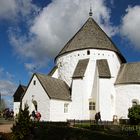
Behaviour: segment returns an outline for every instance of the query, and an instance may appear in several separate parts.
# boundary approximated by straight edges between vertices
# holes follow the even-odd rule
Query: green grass
[[[111,129],[105,128],[105,126],[98,125],[94,125],[90,126],[87,122],[87,124],[81,124],[74,127],[70,127],[65,123],[43,122],[39,122],[34,124],[34,128],[32,132],[33,140],[70,140],[140,140],[140,137],[139,137],[135,135],[124,135],[120,133],[112,133]],[[8,133],[10,134],[3,135],[4,137],[8,137],[12,134]],[[115,128],[116,129],[114,126],[113,132]],[[11,140],[9,139],[4,139],[7,140]],[[3,119],[0,121],[4,121]],[[110,127],[109,125],[108,127]]]
[[[5,118],[0,118],[0,124],[10,124],[14,122],[13,120],[5,120]]]
[[[115,135],[110,134],[102,132],[103,131],[99,131],[99,132],[86,129],[78,128],[64,127],[52,126],[54,127],[45,128],[47,129],[43,129],[41,130],[40,128],[40,134],[41,134],[39,138],[38,136],[38,140],[45,140],[43,139],[52,140],[65,140],[63,139],[68,140],[124,140],[128,139],[128,137]]]
[[[49,123],[47,124],[46,122],[45,124],[41,123],[41,124],[37,126],[34,132],[36,140],[45,140],[43,139],[52,140],[139,140],[140,138],[140,137],[136,136],[127,135],[123,135],[120,133],[113,132],[114,130],[109,129],[102,125],[95,125],[91,126],[88,124],[77,125],[73,127],[64,126],[60,125],[56,125]]]

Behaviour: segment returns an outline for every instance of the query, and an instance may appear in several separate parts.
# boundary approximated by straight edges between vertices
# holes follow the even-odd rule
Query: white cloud
[[[65,44],[77,31],[84,23],[87,20],[90,6],[89,1],[81,0],[53,0],[51,3],[42,9],[39,14],[32,22],[32,25],[29,27],[28,34],[21,35],[20,33],[15,32],[14,34],[13,30],[10,34],[10,40],[14,47],[18,55],[19,55],[23,58],[31,59],[30,60],[30,65],[31,67],[33,62],[36,65],[45,66],[50,59],[51,58],[55,57]],[[116,28],[111,25],[110,20],[110,12],[108,8],[106,6],[104,0],[91,0],[93,12],[93,16],[94,18],[101,26],[107,33],[110,36],[114,35],[116,31]],[[29,68],[29,62],[28,65],[26,64],[26,68]]]
[[[38,11],[38,7],[33,4],[32,5],[32,0],[0,0],[0,19],[13,20],[17,20],[17,18],[29,16],[31,13],[33,17],[33,15],[35,11]]]
[[[14,77],[14,75],[4,70],[4,68],[0,67],[0,92],[3,94],[9,94],[13,95],[13,93],[15,89],[16,86],[15,83],[12,82]]]
[[[0,92],[2,96],[2,97],[5,101],[7,106],[8,107],[12,108],[13,100],[13,94],[15,93],[17,86],[12,82],[8,80],[0,80]]]
[[[14,78],[14,75],[10,73],[9,72],[4,70],[4,68],[0,67],[0,81],[1,79],[5,79],[12,80],[10,79]]]
[[[8,107],[11,107],[13,100],[13,94],[14,94],[17,87],[17,86],[13,81],[14,75],[13,75],[10,73],[6,71],[5,70],[4,68],[0,67],[0,92],[2,96],[3,99],[5,100]]]
[[[10,17],[10,19],[14,17],[15,17],[17,10],[16,0],[0,0],[0,19],[9,19]]]
[[[24,64],[26,69],[32,71],[34,71],[36,67],[34,64],[28,63],[26,63]]]
[[[32,16],[37,13],[34,12],[37,12],[39,9],[37,6],[32,3],[32,0],[21,0],[23,1],[19,0],[16,0],[17,2],[18,11],[23,15],[21,16],[24,16],[32,14]]]
[[[131,42],[132,43],[134,44],[137,49],[140,49],[140,6],[136,6],[134,7],[128,7],[126,11],[126,15],[123,16],[122,20],[122,24],[120,30],[120,31],[123,36],[128,38]]]
[[[27,70],[28,70],[30,75],[31,75],[36,72],[42,67],[44,66],[44,63],[39,62],[41,63],[37,62],[33,62],[35,63],[28,62],[30,63],[25,63],[24,65]],[[46,63],[45,62],[45,64],[46,64]]]
[[[6,96],[7,95],[12,96],[14,94],[16,87],[16,85],[15,84],[8,80],[0,80],[0,91],[4,97],[4,94]]]

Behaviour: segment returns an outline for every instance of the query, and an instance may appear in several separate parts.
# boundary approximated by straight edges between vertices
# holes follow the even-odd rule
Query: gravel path
[[[11,132],[11,128],[13,124],[0,124],[0,132],[7,133]]]

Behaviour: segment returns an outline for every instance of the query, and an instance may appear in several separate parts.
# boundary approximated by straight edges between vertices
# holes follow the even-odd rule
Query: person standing
[[[40,121],[41,116],[40,112],[37,111],[36,113],[37,121]]]
[[[98,118],[98,113],[96,113],[95,116],[95,120],[96,124],[98,124],[99,116]]]
[[[101,115],[99,111],[98,114],[98,121],[99,119],[101,123]]]

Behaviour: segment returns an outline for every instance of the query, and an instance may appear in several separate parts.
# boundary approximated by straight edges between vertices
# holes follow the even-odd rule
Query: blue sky
[[[128,62],[136,62],[140,61],[140,0],[75,0],[23,0],[1,0],[0,3],[0,66],[0,91],[7,102],[7,104],[11,104],[11,98],[19,83],[27,85],[30,79],[33,72],[48,73],[54,64],[54,58],[62,48],[64,45],[76,32],[84,23],[88,18],[88,14],[91,2],[93,13],[93,17],[96,21],[111,38],[118,48],[122,53]]]

